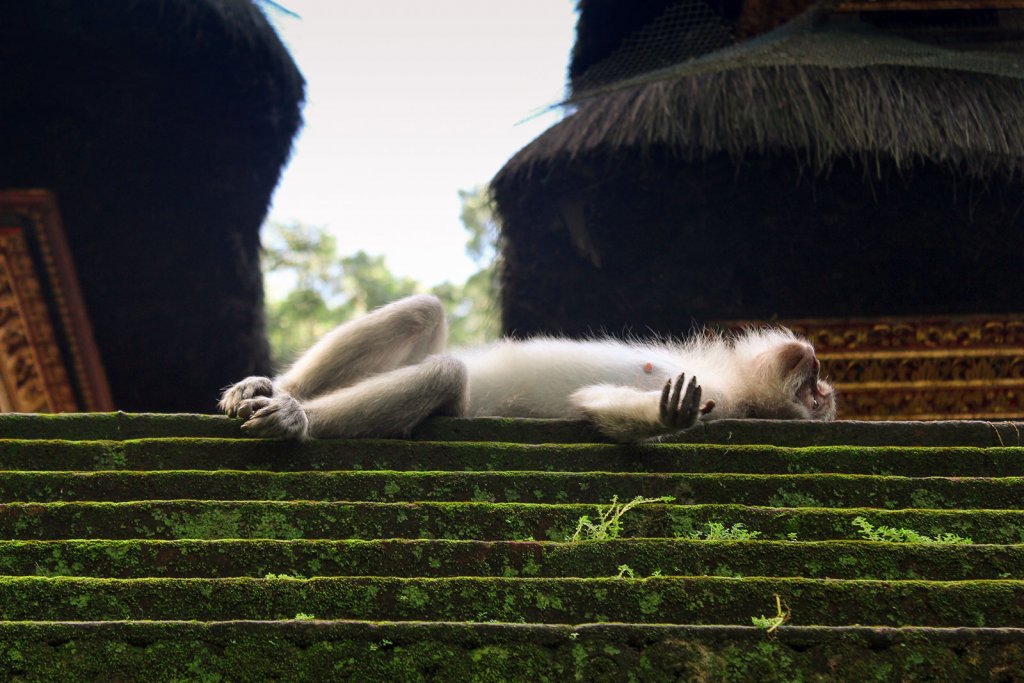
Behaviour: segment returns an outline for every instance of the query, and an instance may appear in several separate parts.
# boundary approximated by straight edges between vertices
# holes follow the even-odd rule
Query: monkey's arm
[[[570,399],[571,403],[606,436],[618,442],[633,442],[668,435],[693,426],[700,415],[708,413],[714,408],[714,402],[710,400],[701,405],[701,388],[693,377],[684,388],[684,374],[674,380],[669,380],[660,392],[642,391],[632,387],[603,384],[585,387],[575,392]]]

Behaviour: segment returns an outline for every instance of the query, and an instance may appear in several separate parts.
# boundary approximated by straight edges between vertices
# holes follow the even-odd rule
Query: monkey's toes
[[[248,420],[256,413],[270,404],[271,399],[266,397],[259,397],[245,400],[240,402],[236,411],[237,416],[244,420]]]
[[[280,394],[270,399],[260,398],[250,400],[245,406],[252,408],[259,406],[243,424],[242,429],[254,436],[269,438],[282,438],[303,440],[309,438],[309,418],[298,401],[288,394]]]
[[[263,396],[269,397],[274,395],[273,383],[269,378],[260,376],[250,376],[230,387],[224,391],[218,404],[219,410],[232,417],[238,416],[242,403],[250,399]]]

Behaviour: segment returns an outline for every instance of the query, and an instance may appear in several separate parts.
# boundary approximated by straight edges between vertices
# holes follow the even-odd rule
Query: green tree
[[[264,234],[263,268],[267,293],[267,328],[275,362],[280,366],[287,364],[321,336],[337,325],[391,301],[426,289],[414,280],[394,275],[388,267],[384,256],[357,252],[349,256],[339,257],[335,237],[319,227],[300,224],[270,223]],[[443,301],[448,314],[450,342],[454,345],[472,344],[496,338],[499,333],[497,240],[499,232],[486,188],[459,192],[462,208],[461,219],[469,235],[466,251],[481,269],[461,284],[446,282],[429,290]]]
[[[496,220],[491,197],[487,187],[478,187],[472,190],[460,190],[459,195],[462,206],[460,218],[469,235],[466,251],[480,269],[460,285],[445,283],[432,290],[445,304],[449,321],[449,337],[452,345],[467,345],[496,339],[500,334],[499,289],[499,278],[500,258],[498,248],[500,228]]]
[[[345,319],[345,312],[338,309],[338,303],[342,298],[341,286],[342,280],[341,264],[337,259],[335,238],[320,228],[298,224],[275,224],[265,234],[262,263],[268,293],[267,314],[267,328],[273,354],[276,362],[288,362],[300,351],[321,335]],[[283,296],[274,293],[280,290],[286,291]]]

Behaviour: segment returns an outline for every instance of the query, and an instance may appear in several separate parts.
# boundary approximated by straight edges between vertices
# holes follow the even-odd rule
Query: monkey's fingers
[[[697,383],[696,377],[692,377],[690,381],[687,385],[686,390],[679,408],[679,426],[684,428],[691,426],[696,421],[699,411],[702,388]]]
[[[669,423],[670,416],[669,403],[669,397],[672,386],[672,382],[670,378],[666,382],[662,390],[659,405],[659,413],[662,423],[667,424]]]
[[[676,379],[675,386],[671,398],[670,409],[671,407],[670,413],[673,415],[677,414],[680,408],[680,398],[685,379],[685,373],[681,373]]]

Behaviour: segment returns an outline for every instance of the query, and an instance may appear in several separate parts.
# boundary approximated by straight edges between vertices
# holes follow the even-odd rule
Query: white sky
[[[385,255],[393,273],[432,285],[445,280],[461,282],[476,269],[463,250],[467,236],[461,224],[458,190],[486,184],[512,155],[560,118],[558,111],[525,120],[562,97],[575,20],[573,0],[277,0],[301,19],[268,11],[307,81],[306,123],[274,197],[270,220],[324,226],[336,234],[342,255],[361,250]]]

